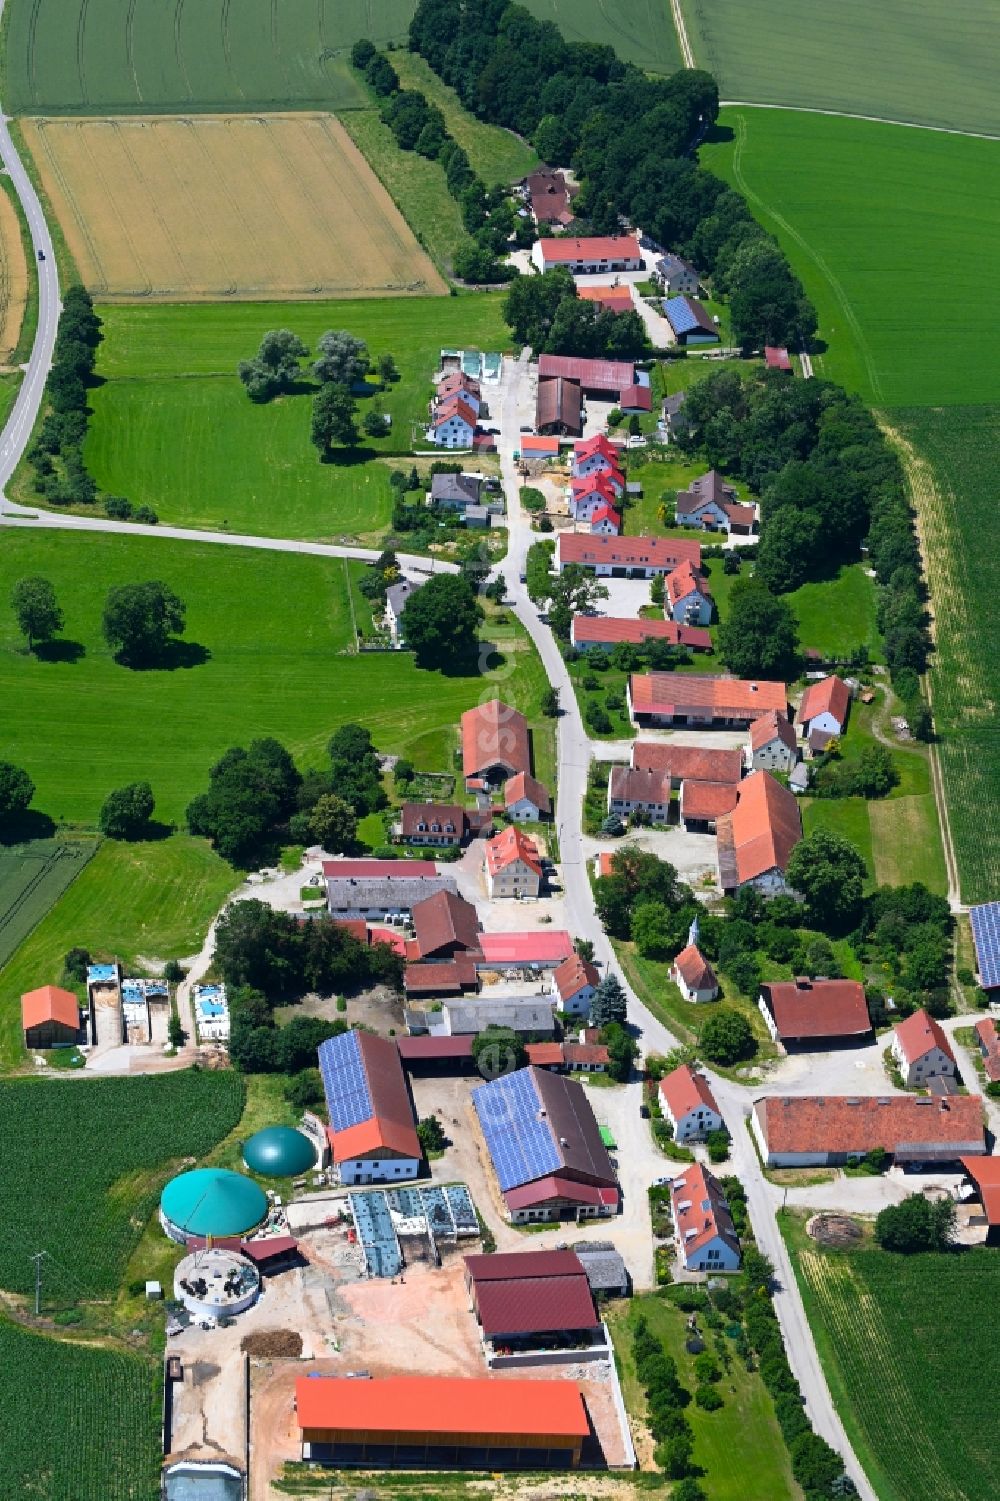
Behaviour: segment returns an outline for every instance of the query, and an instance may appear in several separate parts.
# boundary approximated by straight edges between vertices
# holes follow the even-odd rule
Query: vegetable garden
[[[156,1205],[164,1181],[188,1158],[202,1158],[241,1119],[246,1084],[236,1073],[189,1071],[167,1075],[87,1080],[7,1080],[0,1082],[0,1140],[3,1144],[0,1192],[5,1209],[5,1232],[0,1244],[0,1287],[24,1294],[33,1290],[32,1254],[46,1250],[45,1285],[64,1299],[108,1295],[116,1290],[130,1255]]]

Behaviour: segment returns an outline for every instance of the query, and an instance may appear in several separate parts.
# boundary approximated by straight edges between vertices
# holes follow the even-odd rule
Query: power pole
[[[42,1267],[47,1254],[44,1250],[34,1254],[30,1258],[35,1265],[35,1306],[34,1310],[36,1318],[40,1316],[40,1311],[42,1284]]]

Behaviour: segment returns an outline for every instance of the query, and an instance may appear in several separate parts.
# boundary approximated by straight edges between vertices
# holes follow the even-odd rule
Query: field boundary
[[[44,862],[29,877],[25,885],[18,890],[10,905],[0,913],[0,971],[4,967],[68,890],[96,853],[101,840],[94,838],[75,841],[47,841],[54,845]],[[37,916],[25,926],[17,923],[17,919],[27,905],[30,911],[32,899],[40,888],[46,893],[50,884],[50,877],[59,875],[58,866],[65,861],[67,878],[62,884],[51,882],[51,898]]]
[[[834,118],[841,118],[901,127],[907,129],[922,130],[934,133],[992,141],[1000,141],[1000,135],[941,126],[847,111],[779,103],[721,99],[719,108],[747,108],[818,115]],[[676,6],[680,0],[672,0],[672,4]]]

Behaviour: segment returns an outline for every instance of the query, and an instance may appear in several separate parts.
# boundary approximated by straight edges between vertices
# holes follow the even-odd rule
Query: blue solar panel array
[[[530,1070],[523,1069],[490,1081],[474,1090],[472,1097],[501,1191],[505,1191],[536,1180],[561,1167],[561,1159],[550,1124],[540,1116],[541,1106]]]
[[[692,331],[700,327],[693,309],[687,299],[683,297],[675,297],[667,300],[664,305],[664,309],[669,322],[676,333],[683,333]]]
[[[970,908],[970,917],[981,983],[983,988],[988,990],[1000,987],[1000,902],[996,901]]]
[[[370,1119],[374,1111],[362,1060],[357,1032],[351,1031],[325,1041],[318,1048],[318,1061],[325,1093],[330,1123],[334,1131],[341,1131]]]

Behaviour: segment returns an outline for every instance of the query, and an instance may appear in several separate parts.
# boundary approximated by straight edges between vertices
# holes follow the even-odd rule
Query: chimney
[[[805,976],[796,976],[794,982],[795,986],[797,990],[807,990],[811,989],[811,980]]]

